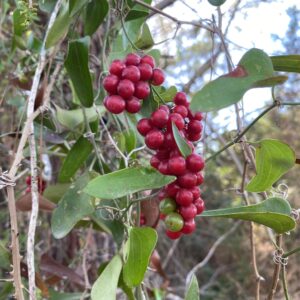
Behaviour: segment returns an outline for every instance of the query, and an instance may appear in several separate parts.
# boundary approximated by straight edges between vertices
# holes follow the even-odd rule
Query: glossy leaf
[[[201,111],[205,112],[209,111],[218,110],[238,102],[249,89],[256,87],[265,87],[283,83],[287,78],[282,76],[278,77],[273,75],[274,72],[272,62],[269,56],[261,50],[253,48],[244,54],[237,67],[235,70],[212,81],[207,84],[193,96],[191,104],[191,109],[195,111]]]
[[[260,192],[265,191],[271,188],[273,184],[295,164],[295,154],[289,145],[278,140],[267,139],[260,141],[256,149],[256,163],[257,175],[253,177],[246,187],[246,190],[252,192]]]
[[[91,299],[94,300],[116,300],[116,293],[119,279],[122,268],[122,260],[120,256],[116,254],[109,263],[96,281],[93,285],[91,292]]]
[[[142,30],[141,34],[135,43],[136,47],[143,50],[149,49],[153,47],[154,43],[154,41],[150,31],[149,27],[145,22],[142,26]]]
[[[129,38],[134,44],[137,41],[141,35],[142,31],[143,25],[145,22],[145,18],[139,18],[125,23],[124,29],[122,29],[122,39],[123,45],[122,50],[126,49],[131,46],[131,43],[129,42]],[[126,34],[125,32],[126,30]]]
[[[181,153],[185,158],[191,154],[192,154],[192,150],[190,146],[187,142],[185,138],[181,135],[176,125],[172,122],[172,129],[175,141],[176,141],[177,146]]]
[[[68,54],[64,64],[70,77],[77,95],[83,106],[87,107],[91,107],[93,104],[93,92],[92,81],[89,69],[88,62],[88,50],[90,41],[89,37],[85,37],[77,40],[75,40],[69,43]]]
[[[137,227],[129,229],[129,237],[125,247],[127,251],[127,259],[124,265],[123,270],[123,278],[125,283],[130,287],[134,287],[139,285],[142,281],[148,265],[152,253],[155,247],[157,240],[157,234],[155,230],[149,227]]]
[[[126,17],[126,21],[128,21],[136,19],[143,17],[146,17],[149,13],[149,9],[139,4],[134,4],[133,6],[133,3],[129,3],[130,7],[131,5],[131,9],[128,13]],[[142,2],[144,2],[150,5],[152,1],[153,0],[145,0]],[[131,2],[133,1],[129,1],[127,2]]]
[[[82,191],[83,187],[87,184],[89,180],[89,176],[86,174],[81,176],[72,184],[59,203],[57,208],[53,212],[51,222],[51,226],[52,232],[55,238],[62,238],[68,234],[76,224],[79,221],[84,217],[89,215],[94,212],[94,208],[92,204],[92,198],[86,194]]]
[[[84,23],[85,27],[84,29],[86,35],[92,35],[98,28],[101,25],[105,18],[109,10],[109,5],[107,1],[108,0],[92,0],[92,1],[88,3],[86,11],[85,19]]]
[[[69,0],[69,13],[70,17],[72,17],[76,14],[82,9],[84,5],[88,3],[89,0]]]
[[[200,300],[200,293],[197,279],[195,275],[193,274],[190,281],[184,300]]]
[[[67,110],[63,109],[58,106],[55,106],[56,110],[56,115],[59,122],[62,125],[68,129],[74,130],[77,126],[83,124],[84,122],[84,117],[83,112],[81,108],[72,110]],[[92,108],[86,108],[85,111],[87,118],[88,122],[91,122],[96,120],[98,116],[97,112],[94,107],[90,107]],[[102,106],[97,106],[98,111],[101,116],[105,113],[105,108]]]
[[[47,49],[54,46],[60,41],[65,38],[68,32],[69,27],[71,22],[71,19],[68,12],[68,8],[69,7],[65,6],[60,13],[56,19],[49,32],[47,38],[45,45]]]
[[[75,175],[76,171],[81,167],[91,153],[93,149],[93,146],[88,139],[82,136],[81,136],[72,147],[64,161],[62,166],[58,177],[60,182],[66,182],[70,181],[71,177]]]
[[[153,168],[139,167],[132,167],[117,171],[101,176],[97,177],[88,183],[88,184],[84,190],[84,192],[92,196],[97,197],[101,199],[113,199],[122,197],[126,195],[134,193],[140,191],[158,188],[162,187],[175,180],[175,176],[166,176],[161,174]]]
[[[283,55],[279,56],[272,56],[270,57],[272,61],[274,69],[274,70],[279,71],[291,72],[300,73],[300,55]]]
[[[296,225],[294,219],[290,217],[291,212],[291,208],[289,203],[285,200],[281,198],[270,198],[258,204],[247,206],[243,206],[231,208],[204,211],[201,215],[201,217],[213,217],[230,218],[237,219],[246,220],[258,223],[266,226],[272,228],[275,232],[280,233],[284,233],[294,229],[295,225]]]

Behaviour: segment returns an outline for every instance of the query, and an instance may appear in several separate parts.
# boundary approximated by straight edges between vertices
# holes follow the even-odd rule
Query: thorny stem
[[[271,289],[268,295],[267,300],[272,300],[276,292],[277,286],[279,281],[279,277],[281,268],[281,264],[279,263],[277,264],[276,264],[274,269],[272,282]],[[276,240],[276,244],[278,249],[281,249],[282,247],[282,235],[277,235]]]

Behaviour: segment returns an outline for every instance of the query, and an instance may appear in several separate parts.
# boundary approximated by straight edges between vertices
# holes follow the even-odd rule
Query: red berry
[[[127,79],[133,82],[138,82],[140,80],[141,76],[139,68],[133,65],[128,65],[122,72],[122,78]]]
[[[185,220],[184,225],[181,231],[182,233],[186,234],[190,234],[195,231],[196,227],[196,224],[194,218],[193,218],[189,220]]]
[[[184,158],[179,156],[179,157],[170,158],[168,164],[168,166],[170,174],[175,175],[182,175],[185,173],[186,169],[186,162]]]
[[[144,55],[141,59],[141,63],[144,63],[149,64],[153,69],[155,65],[155,61],[153,57],[149,55]]]
[[[29,187],[31,184],[31,176],[27,176],[25,182],[26,180],[26,183]]]
[[[161,105],[160,104],[159,109],[166,111],[169,115],[170,111],[170,110],[168,106],[166,105]]]
[[[187,136],[188,140],[189,140],[193,142],[194,142],[198,141],[201,137],[201,133],[194,134],[190,133],[189,132]]]
[[[171,151],[169,156],[170,158],[175,157],[181,156],[181,154],[179,150],[177,149],[175,149]]]
[[[126,108],[127,112],[132,113],[138,113],[136,112],[140,111],[141,107],[141,101],[135,97],[133,97],[127,101],[126,102]]]
[[[104,101],[104,105],[107,109],[110,112],[116,114],[122,113],[124,111],[125,107],[125,102],[123,98],[117,95],[109,95],[111,96],[107,96]]]
[[[169,184],[166,187],[166,191],[169,197],[175,198],[177,194],[180,189],[180,187],[174,182]]]
[[[195,120],[191,120],[188,125],[188,132],[191,134],[197,134],[201,133],[203,127],[200,121]]]
[[[173,135],[171,132],[165,132],[165,134],[164,147],[168,149],[174,149],[176,147],[176,143]],[[175,156],[177,156],[181,155],[179,154],[177,155]]]
[[[140,63],[138,67],[140,72],[140,76],[141,80],[150,80],[153,74],[153,70],[151,66],[152,65],[150,65],[146,63]]]
[[[203,212],[205,208],[205,204],[203,200],[204,199],[201,199],[200,197],[194,201],[194,204],[197,209],[197,213],[198,215],[202,213]]]
[[[159,192],[158,196],[159,200],[162,200],[168,197],[167,193],[165,189],[163,189]]]
[[[161,213],[160,212],[159,218],[160,220],[164,220],[166,217],[166,215],[165,215]]]
[[[110,73],[115,75],[119,77],[121,77],[122,72],[125,67],[125,65],[123,61],[119,60],[114,60],[111,64],[109,70]]]
[[[161,160],[165,160],[169,158],[169,152],[170,151],[161,149],[157,151],[156,156]]]
[[[181,130],[185,127],[185,123],[183,118],[180,114],[176,113],[171,113],[169,118],[169,122],[168,127],[171,128],[172,124],[171,126],[172,122],[173,122],[179,130]]]
[[[139,55],[133,53],[129,53],[126,57],[125,60],[125,64],[128,65],[133,65],[137,66],[140,63],[141,59]]]
[[[160,163],[160,161],[156,155],[155,155],[153,156],[152,156],[150,160],[150,164],[153,168],[157,169]]]
[[[201,173],[197,173],[196,175],[197,179],[197,185],[201,185],[203,183],[204,179],[202,174]]]
[[[145,141],[145,142],[148,147],[149,148],[155,150],[157,149],[163,144],[164,140],[164,136],[162,132],[156,129],[154,129],[152,130],[146,134]]]
[[[188,106],[187,98],[185,93],[181,92],[179,92],[175,95],[174,99],[174,103],[177,105],[181,105]]]
[[[178,177],[178,183],[181,187],[186,188],[192,188],[197,185],[197,175],[193,173],[189,172],[183,175]]]
[[[188,112],[187,108],[183,105],[177,105],[176,107],[175,105],[173,112],[176,113],[180,114],[183,118],[186,118],[188,116]]]
[[[203,119],[203,113],[201,112],[196,112],[194,116],[194,119],[200,121]]]
[[[183,206],[187,206],[191,204],[192,204],[193,200],[193,193],[186,189],[180,189],[177,193],[176,197],[176,201],[179,205]]]
[[[188,220],[194,218],[197,214],[197,209],[195,205],[193,204],[188,205],[190,206],[182,206],[179,208],[179,212],[181,216],[182,216],[184,220]]]
[[[166,234],[170,239],[175,240],[179,238],[181,238],[179,237],[183,234],[179,231],[177,232],[173,232],[169,230],[166,230]]]
[[[168,167],[168,161],[166,160],[162,161],[161,161],[158,167],[158,171],[162,174],[165,175],[169,175],[170,173]]]
[[[203,158],[199,155],[192,153],[194,154],[189,155],[186,160],[187,166],[188,169],[193,172],[197,172],[201,171],[204,167],[204,165],[205,163]]]
[[[32,187],[28,186],[25,191],[25,193],[30,193],[31,192],[31,188]]]
[[[153,125],[159,128],[163,128],[167,123],[169,118],[169,114],[164,110],[163,109],[159,109],[155,111],[154,111],[151,116],[151,120]]]
[[[193,197],[194,200],[200,197],[201,193],[200,188],[197,186],[194,187],[190,189],[191,193],[192,191]]]
[[[151,81],[153,85],[157,86],[162,84],[164,82],[165,78],[165,76],[162,70],[158,68],[154,69],[153,70],[152,81]]]
[[[135,89],[133,82],[127,79],[124,79],[120,81],[117,88],[118,94],[125,99],[128,99],[132,97],[134,93]]]
[[[148,83],[144,81],[138,81],[135,85],[135,92],[134,94],[137,98],[141,99],[145,99],[149,96],[150,92],[150,87]]]
[[[105,77],[103,81],[103,86],[105,90],[111,94],[116,94],[117,92],[118,82],[119,84],[119,78],[115,75],[109,75]]]
[[[144,118],[140,120],[139,121],[137,125],[137,129],[140,134],[144,136],[150,131],[153,129],[150,119],[146,118]]]

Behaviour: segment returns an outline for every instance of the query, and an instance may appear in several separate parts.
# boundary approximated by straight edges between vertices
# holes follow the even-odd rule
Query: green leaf
[[[140,18],[125,23],[124,29],[122,29],[122,35],[123,45],[122,50],[126,49],[131,46],[131,44],[127,37],[134,43],[138,40],[141,35],[142,31],[143,24],[145,23],[145,18]],[[125,32],[126,30],[126,34]]]
[[[83,294],[81,293],[60,293],[54,290],[50,290],[49,292],[50,296],[49,300],[78,300],[82,299]]]
[[[88,1],[89,0],[69,0],[69,13],[70,17],[72,17],[79,12]]]
[[[69,16],[68,10],[68,6],[64,6],[61,12],[58,17],[57,17],[48,34],[46,41],[45,46],[47,49],[54,46],[60,41],[65,38],[68,32],[69,27],[72,20]]]
[[[11,255],[7,248],[6,248],[1,240],[0,241],[0,267],[2,270],[5,269],[9,269],[11,264]]]
[[[293,229],[296,224],[293,218],[290,217],[291,212],[291,208],[289,203],[285,200],[281,198],[270,198],[258,204],[247,206],[243,206],[232,208],[221,209],[204,211],[201,215],[201,217],[217,217],[239,219],[246,220],[258,223],[266,226],[272,228],[275,232],[280,233],[284,233],[289,231]]]
[[[69,129],[74,130],[77,126],[82,124],[83,122],[84,124],[84,117],[83,112],[81,108],[73,110],[67,110],[63,109],[56,105],[55,104],[57,118],[60,124]],[[86,108],[85,111],[87,118],[88,122],[96,121],[98,116],[97,112],[94,107],[90,107],[92,108]],[[105,108],[102,106],[97,106],[98,111],[101,116],[105,113]]]
[[[200,300],[200,295],[198,283],[196,276],[193,274],[185,297],[184,300]]]
[[[238,64],[237,68],[231,72],[216,79],[210,82],[193,96],[191,104],[191,109],[195,111],[201,111],[205,112],[222,109],[223,108],[238,102],[249,89],[257,87],[265,87],[283,83],[288,78],[280,76],[273,76],[274,71],[271,59],[266,53],[261,50],[253,48],[244,54],[244,55]]]
[[[149,227],[136,227],[129,230],[129,238],[126,243],[125,248],[127,248],[127,260],[124,265],[123,270],[123,278],[125,283],[130,287],[134,287],[139,285],[142,281],[148,265],[153,250],[154,250],[157,240],[157,234],[155,230]]]
[[[88,50],[90,39],[89,37],[85,37],[80,39],[73,41],[69,43],[68,54],[64,64],[70,77],[77,95],[83,106],[87,107],[91,107],[93,104],[93,92],[92,81],[88,65]]]
[[[179,149],[181,153],[185,158],[191,154],[192,154],[192,150],[190,146],[188,144],[186,140],[180,133],[176,125],[172,122],[172,129],[174,138],[178,148]]]
[[[114,135],[115,139],[117,140],[118,146],[122,152],[126,152],[128,153],[132,151],[132,150],[136,148],[136,141],[137,143],[136,135],[135,131],[134,131],[130,129],[127,131],[128,130],[121,132],[116,132]]]
[[[176,178],[173,176],[166,176],[161,174],[153,168],[139,167],[132,167],[117,171],[101,176],[96,177],[96,178],[89,182],[84,191],[86,193],[92,196],[102,199],[113,199],[122,197],[126,195],[134,193],[140,191],[153,189],[162,187],[175,180]]]
[[[122,268],[122,261],[121,256],[117,255],[112,258],[112,259],[101,274],[94,284],[91,291],[91,299],[94,300],[116,300],[116,292],[119,279]]]
[[[52,202],[57,203],[58,203],[69,188],[70,187],[70,183],[56,183],[55,185],[51,185],[47,186],[43,194],[44,197]]]
[[[145,50],[148,49],[152,48],[154,44],[154,41],[151,34],[149,27],[145,22],[142,27],[142,30],[141,34],[138,39],[135,43],[136,47],[139,49]]]
[[[174,86],[172,86],[167,89],[166,89],[163,87],[155,87],[155,91],[161,96],[159,98],[158,96],[155,92],[154,94],[154,97],[155,101],[159,102],[161,101],[160,98],[161,97],[165,102],[172,102],[177,92],[177,88]],[[152,88],[154,88],[153,86]]]
[[[246,187],[246,190],[250,192],[260,192],[265,191],[271,188],[273,184],[295,164],[295,154],[293,150],[289,145],[278,140],[267,139],[260,141],[256,149],[256,163],[257,175],[253,177]]]
[[[84,29],[86,35],[92,35],[98,28],[101,25],[105,18],[109,10],[109,5],[107,1],[108,0],[91,0],[93,1],[89,2],[86,10],[85,22],[84,20],[85,27]]]
[[[43,11],[47,13],[51,13],[53,10],[56,4],[57,0],[39,0],[39,8]]]
[[[131,9],[129,12],[126,17],[126,21],[128,21],[148,16],[149,12],[149,9],[139,4],[134,4],[136,5],[129,5],[133,7]],[[142,2],[144,2],[150,5],[152,1],[153,0],[145,0]]]
[[[52,232],[55,238],[62,238],[68,234],[76,224],[79,221],[84,217],[89,215],[94,212],[94,208],[92,204],[92,199],[89,195],[85,194],[82,190],[84,186],[88,183],[90,175],[86,174],[81,176],[71,185],[69,189],[64,195],[57,207],[53,212],[51,222],[51,226]]]
[[[64,161],[60,171],[59,176],[58,178],[60,182],[68,182],[85,161],[93,150],[93,146],[88,139],[82,136],[81,136],[72,147]]]
[[[274,70],[279,71],[291,72],[300,73],[300,55],[282,55],[280,56],[272,56],[270,57],[273,64]]]

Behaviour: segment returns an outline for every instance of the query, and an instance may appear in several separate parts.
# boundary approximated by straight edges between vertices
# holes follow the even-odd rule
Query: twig
[[[284,293],[286,300],[290,300],[289,294],[288,291],[287,283],[286,274],[286,265],[283,265],[282,268],[282,272],[281,270],[282,276],[283,287]]]
[[[276,265],[275,263],[275,267],[274,269],[272,282],[271,289],[268,295],[267,300],[272,300],[276,292],[277,287],[279,280],[279,276],[281,268],[281,263],[277,263]],[[281,249],[282,245],[282,235],[278,235],[276,238],[276,244],[278,249]]]
[[[163,269],[165,269],[174,253],[181,239],[180,238],[176,240],[175,240],[172,245],[172,246],[169,251],[166,258],[163,263],[162,266]]]
[[[288,252],[287,252],[282,255],[283,258],[286,258],[291,255],[295,253],[300,252],[300,247],[298,247],[294,249]]]
[[[226,232],[217,239],[210,249],[208,253],[204,259],[192,268],[190,272],[187,275],[186,280],[186,284],[188,284],[189,283],[192,276],[194,274],[199,271],[199,269],[203,268],[209,261],[215,252],[217,248],[222,242],[226,240],[227,237],[231,234],[239,227],[242,222],[241,221],[237,221],[231,228],[231,229]]]

